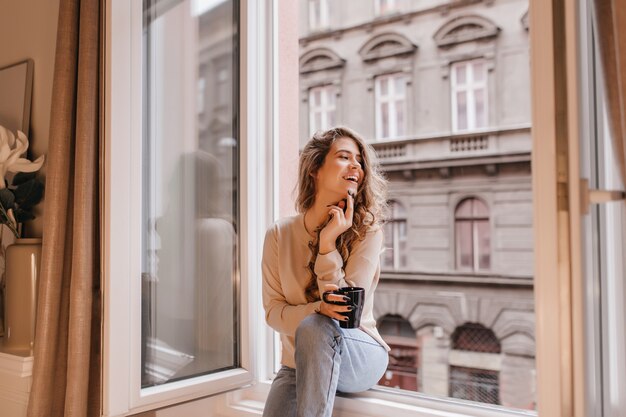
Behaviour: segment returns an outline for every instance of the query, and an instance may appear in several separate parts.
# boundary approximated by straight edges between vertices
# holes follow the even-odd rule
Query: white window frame
[[[482,59],[472,59],[474,60],[460,61],[452,64],[450,73],[451,97],[452,128],[453,132],[463,132],[487,128],[489,124],[489,112],[488,97],[489,93],[488,84],[488,79],[487,62]],[[464,130],[459,128],[457,95],[460,92],[466,92],[467,120],[467,126]],[[475,92],[480,89],[484,90],[485,121],[485,125],[477,127]],[[466,82],[464,85],[459,85],[457,81],[457,68],[465,66]],[[483,70],[483,81],[477,82],[474,77],[475,67],[478,63],[482,64]]]
[[[577,223],[580,213],[576,145],[578,141],[576,46],[574,42],[566,42],[566,57],[556,57],[554,37],[563,34],[570,41],[576,33],[576,3],[565,2],[563,22],[557,24],[553,14],[555,0],[529,0],[533,34],[531,38],[531,70],[533,98],[533,186],[534,212],[535,238],[535,297],[538,313],[547,319],[537,323],[538,414],[543,416],[564,417],[584,414],[585,396],[584,340],[581,307],[580,265],[569,260],[580,244]],[[105,143],[103,246],[104,336],[103,366],[104,416],[124,415],[142,411],[139,407],[130,410],[130,387],[128,371],[130,367],[129,340],[137,314],[137,305],[130,302],[132,294],[137,294],[138,282],[129,283],[130,260],[138,255],[129,242],[137,203],[129,204],[140,179],[129,175],[138,172],[133,165],[141,125],[137,107],[141,91],[135,75],[142,58],[134,53],[140,45],[131,23],[131,3],[126,0],[106,0]],[[241,154],[253,163],[243,175],[253,192],[246,204],[262,203],[242,217],[243,228],[250,231],[248,260],[243,266],[258,274],[260,229],[267,225],[269,217],[262,194],[269,191],[268,198],[275,199],[274,189],[263,188],[269,170],[275,171],[276,147],[272,156],[253,158],[255,142],[264,147],[266,138],[273,137],[267,125],[276,125],[278,114],[266,115],[263,105],[273,108],[278,100],[262,88],[267,81],[265,51],[262,27],[265,20],[275,21],[275,16],[263,16],[264,7],[248,0],[242,8],[242,49],[249,43],[255,45],[247,53],[249,62],[242,62],[242,76],[246,83],[259,83],[258,88],[246,90],[244,82],[241,89],[248,93],[242,113],[242,135],[249,139]],[[254,369],[259,382],[253,387],[181,404],[189,417],[207,415],[207,405],[219,403],[216,412],[225,415],[243,415],[247,411],[259,414],[271,383],[266,378],[271,371],[270,364],[274,354],[266,326],[262,325],[259,285],[243,279],[250,304],[242,303],[242,317],[253,319],[245,323],[244,354],[252,363],[243,372],[246,379]],[[335,399],[336,415],[415,417],[502,417],[535,415],[531,413],[416,394],[407,394],[377,387],[367,392]],[[557,209],[557,180],[559,173],[555,149],[558,136],[568,140],[573,150],[569,157],[571,170],[568,183],[572,233],[559,231],[567,226],[566,212]],[[559,134],[556,115],[557,68],[568,68],[567,85],[567,122],[570,128],[570,136]],[[181,395],[157,403],[163,406],[193,399],[195,394]],[[157,417],[182,415],[164,410],[157,412]],[[272,46],[276,45],[276,25],[273,26]],[[292,0],[266,0],[272,4]],[[271,60],[276,67],[277,53]],[[200,393],[205,396],[212,392],[208,390]],[[569,361],[561,360],[568,353]],[[250,223],[260,227],[249,228]]]
[[[309,91],[309,121],[310,133],[312,134],[318,131],[326,130],[332,127],[329,121],[331,113],[334,113],[336,122],[337,118],[337,110],[336,103],[337,87],[329,84],[327,85],[312,87]],[[313,97],[316,91],[320,91],[320,96],[321,102],[319,106],[313,106]],[[316,113],[321,115],[321,125],[317,126],[315,122]],[[330,101],[331,96],[334,96],[334,103]]]
[[[397,94],[395,91],[395,80],[400,79],[406,81],[408,76],[403,73],[394,73],[377,76],[374,83],[375,87],[375,110],[376,136],[377,140],[383,140],[399,138],[406,136],[408,123],[407,122],[407,87],[405,84],[404,94]],[[389,134],[386,136],[383,135],[382,117],[382,112],[381,108],[384,103],[388,103],[389,107]],[[400,136],[398,133],[399,127],[397,113],[397,101],[402,100],[401,104],[404,117],[403,124],[404,135]],[[381,95],[381,80],[387,80],[388,84],[388,93],[385,97]]]
[[[141,356],[141,285],[140,281],[141,215],[142,59],[142,0],[110,0],[106,2],[105,39],[104,159],[103,232],[103,416],[124,416],[179,403],[244,386],[253,382],[255,376],[263,372],[260,356],[266,353],[265,345],[271,344],[271,340],[256,329],[263,328],[259,280],[256,275],[260,264],[263,238],[273,202],[265,196],[273,194],[269,174],[273,120],[273,98],[270,90],[273,46],[267,44],[271,35],[273,2],[241,1],[240,14],[240,119],[241,123],[240,172],[240,221],[241,261],[239,294],[240,332],[240,368],[191,378],[141,390],[140,370]]]
[[[309,29],[312,31],[327,29],[329,26],[329,7],[328,0],[307,0],[309,5]],[[318,4],[320,9],[320,15],[318,20],[315,11],[316,3]]]
[[[398,417],[526,417],[535,415],[555,417],[570,417],[574,415],[585,415],[585,366],[581,351],[584,344],[581,299],[582,289],[577,281],[572,282],[567,275],[571,264],[571,277],[575,278],[580,271],[576,263],[570,264],[571,244],[580,244],[576,237],[558,230],[557,224],[563,227],[563,212],[557,209],[557,188],[558,168],[554,150],[557,140],[556,100],[554,94],[557,90],[555,66],[568,66],[568,121],[570,129],[569,141],[573,149],[577,141],[576,124],[579,120],[576,103],[577,85],[575,42],[567,42],[568,55],[563,63],[563,57],[555,58],[555,33],[566,34],[567,40],[576,35],[576,3],[565,2],[564,24],[557,26],[553,13],[555,0],[529,0],[530,19],[533,23],[530,50],[531,63],[533,130],[533,215],[535,232],[535,301],[538,314],[544,314],[547,319],[536,323],[537,347],[537,361],[538,409],[536,413],[509,409],[483,404],[470,404],[464,401],[396,391],[379,387],[346,397],[338,396],[335,401],[335,414],[342,416],[358,415],[364,417],[392,416]],[[235,410],[246,409],[259,415],[272,381],[260,379],[256,387],[228,394],[229,407]],[[579,181],[573,168],[570,172],[569,193],[571,214],[574,219],[579,213]],[[570,361],[563,361],[563,349],[574,353]],[[573,152],[569,157],[574,168],[577,161],[577,153]],[[297,127],[292,134],[297,136]]]

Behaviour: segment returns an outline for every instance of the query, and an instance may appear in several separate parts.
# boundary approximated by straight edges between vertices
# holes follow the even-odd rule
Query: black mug
[[[348,320],[340,320],[340,328],[358,328],[359,326],[365,298],[365,293],[364,288],[358,287],[343,287],[336,290],[324,292],[322,297],[325,303],[340,305],[349,305],[353,307],[352,311],[342,312],[338,314],[346,316]],[[335,294],[344,296],[349,298],[351,301],[334,301],[327,298],[328,294]]]

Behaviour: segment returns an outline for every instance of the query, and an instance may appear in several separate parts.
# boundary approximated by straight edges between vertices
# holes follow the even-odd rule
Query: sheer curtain
[[[85,416],[100,416],[100,311],[99,174],[100,134],[101,14],[102,0],[60,0],[48,151],[43,237],[34,356],[33,380],[28,409],[28,417]]]
[[[602,74],[605,80],[608,115],[614,147],[622,178],[626,185],[626,0],[593,0],[597,33],[602,63]]]

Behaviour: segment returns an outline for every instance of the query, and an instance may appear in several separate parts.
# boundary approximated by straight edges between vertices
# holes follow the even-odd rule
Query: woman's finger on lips
[[[348,195],[346,200],[347,202],[347,206],[345,211],[346,217],[351,219],[353,215],[354,211],[354,196],[353,198],[352,192],[348,192]]]
[[[333,208],[328,212],[334,216],[339,216],[343,215],[343,211],[341,209],[337,208]],[[340,218],[342,217],[337,217]]]

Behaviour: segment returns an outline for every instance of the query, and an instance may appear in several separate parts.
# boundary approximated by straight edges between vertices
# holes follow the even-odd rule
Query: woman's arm
[[[374,277],[379,267],[380,259],[380,254],[382,250],[383,240],[383,232],[382,227],[378,228],[367,232],[364,240],[356,242],[349,256],[345,268],[341,256],[336,249],[326,254],[318,254],[315,264],[315,272],[317,276],[318,287],[321,295],[325,284],[334,284],[340,287],[351,286],[363,287],[368,294],[373,281]]]
[[[286,301],[280,281],[278,267],[279,263],[278,254],[278,244],[276,234],[276,226],[272,226],[266,233],[264,244],[262,264],[263,286],[263,303],[266,314],[266,321],[268,325],[278,332],[284,334],[291,336],[295,336],[295,331],[302,320],[307,316],[319,310],[320,302],[316,302],[297,305],[290,304]]]

